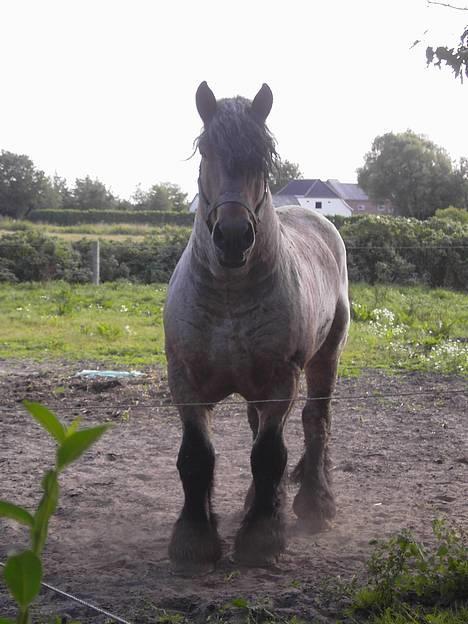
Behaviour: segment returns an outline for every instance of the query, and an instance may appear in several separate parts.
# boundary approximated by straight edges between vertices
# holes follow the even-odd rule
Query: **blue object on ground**
[[[75,374],[75,376],[85,377],[93,379],[98,377],[113,378],[130,378],[139,377],[144,375],[144,373],[137,371],[125,371],[103,370],[91,370],[85,369]]]

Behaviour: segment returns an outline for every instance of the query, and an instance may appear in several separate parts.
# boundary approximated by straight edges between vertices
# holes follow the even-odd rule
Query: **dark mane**
[[[223,163],[229,175],[256,175],[261,174],[268,177],[278,157],[275,147],[275,139],[263,121],[259,120],[251,110],[251,102],[243,97],[237,97],[230,99],[222,99],[217,102],[217,112],[203,132],[195,141],[196,148],[206,141],[211,147]]]

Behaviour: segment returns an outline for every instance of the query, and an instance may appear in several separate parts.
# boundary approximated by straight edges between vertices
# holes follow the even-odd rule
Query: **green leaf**
[[[64,427],[55,414],[39,403],[24,400],[23,405],[41,426],[60,444],[65,440],[66,436]]]
[[[240,597],[242,598],[235,598],[231,600],[231,602],[232,606],[243,609],[248,609],[249,607],[248,601],[244,598]]]
[[[66,437],[68,437],[76,431],[78,430],[78,427],[81,421],[81,417],[76,417],[78,418],[75,418],[67,429],[66,432]]]
[[[8,618],[4,618],[0,617],[0,624],[15,624],[15,621],[12,619]]]
[[[0,500],[0,516],[15,520],[18,522],[27,526],[32,526],[33,522],[33,517],[27,510],[23,508],[8,502]]]
[[[47,538],[49,519],[55,511],[57,506],[59,493],[59,485],[57,479],[57,473],[53,470],[49,470],[43,478],[42,485],[44,492],[34,517],[31,532],[33,550],[38,556],[41,553]]]
[[[109,427],[109,425],[101,425],[95,427],[81,430],[73,433],[68,437],[65,440],[57,450],[57,469],[60,471],[81,456],[94,442],[98,440]]]
[[[42,567],[40,559],[31,551],[26,551],[18,555],[9,557],[5,566],[4,573],[4,577],[11,594],[18,604],[23,608],[27,607],[34,599],[40,591],[42,575]]]

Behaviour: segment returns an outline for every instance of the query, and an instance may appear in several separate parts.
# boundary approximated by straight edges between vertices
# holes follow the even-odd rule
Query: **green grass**
[[[152,363],[164,363],[162,313],[166,286],[157,285],[147,286],[124,283],[110,283],[95,287],[91,285],[71,285],[61,282],[43,284],[0,285],[0,314],[3,320],[0,329],[0,355],[5,358],[27,358],[39,360],[51,358],[63,358],[71,360],[96,360],[115,364],[139,366]]]
[[[188,235],[192,228],[188,226],[177,226],[171,225],[155,226],[144,224],[83,224],[71,226],[64,226],[18,221],[7,218],[0,218],[0,235],[21,231],[36,231],[55,236],[68,241],[75,241],[84,238],[99,238],[105,240],[122,240],[126,239],[141,240],[147,236],[155,237],[164,240],[173,235]]]
[[[123,366],[140,366],[164,362],[162,313],[167,285],[137,285],[129,283],[106,283],[98,287],[87,285],[71,285],[61,282],[51,282],[44,284],[0,284],[0,356],[4,358],[95,360]],[[392,287],[351,285],[353,319],[348,343],[341,362],[340,373],[344,375],[356,375],[366,368],[379,368],[387,372],[395,370],[416,370],[463,374],[468,373],[468,295],[444,290],[431,290],[418,287]]]
[[[342,373],[350,374],[363,368],[381,368],[387,371],[396,370],[415,370],[463,374],[468,374],[468,296],[462,293],[439,289],[403,286],[371,286],[353,283],[350,288],[350,296],[352,304],[352,323],[348,342],[342,363]]]

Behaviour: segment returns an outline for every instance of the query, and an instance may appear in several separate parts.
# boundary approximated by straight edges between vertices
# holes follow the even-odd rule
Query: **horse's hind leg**
[[[259,415],[257,410],[255,406],[249,403],[247,410],[248,421],[252,432],[252,439],[253,443],[254,443],[258,433],[259,425]],[[246,510],[250,507],[252,503],[254,498],[255,488],[254,481],[252,480],[245,498],[244,505],[244,510]]]
[[[201,574],[210,571],[221,556],[221,541],[217,531],[216,517],[212,510],[211,497],[215,459],[215,453],[209,437],[208,410],[200,408],[182,408],[183,438],[178,457],[177,465],[182,482],[185,496],[184,506],[177,521],[174,526],[169,547],[169,554],[175,573],[188,576]]]
[[[292,474],[292,479],[301,484],[293,503],[293,509],[299,519],[300,526],[311,532],[317,532],[329,527],[331,519],[335,516],[336,510],[331,484],[329,451],[328,446],[331,427],[330,399],[335,387],[339,357],[346,339],[349,317],[347,304],[338,307],[332,328],[325,342],[317,353],[306,366],[305,371],[309,398],[302,412],[302,418],[304,433],[305,449],[301,459]]]

